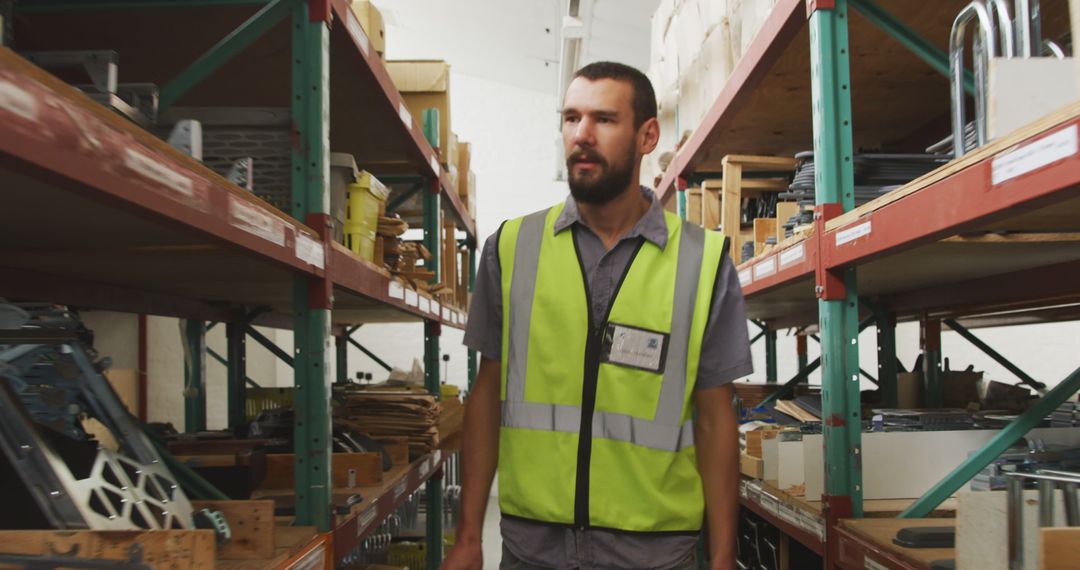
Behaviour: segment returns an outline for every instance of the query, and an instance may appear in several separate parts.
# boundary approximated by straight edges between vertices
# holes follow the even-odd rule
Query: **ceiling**
[[[562,38],[563,15],[568,11],[568,0],[373,0],[383,14],[386,30],[388,59],[445,59],[456,72],[510,84],[524,89],[555,94],[558,87]],[[614,60],[646,70],[649,59],[650,19],[660,0],[579,0],[579,16],[584,22],[582,65],[593,61]]]

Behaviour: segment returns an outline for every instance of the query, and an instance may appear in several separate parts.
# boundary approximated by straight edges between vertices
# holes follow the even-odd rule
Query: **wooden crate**
[[[740,252],[747,236],[741,230],[742,198],[760,195],[767,192],[779,192],[788,189],[787,175],[770,178],[745,178],[744,174],[754,172],[769,172],[786,173],[795,169],[797,163],[794,158],[782,157],[739,155],[727,155],[722,160],[722,178],[707,180],[702,184],[702,225],[708,229],[719,229],[732,239],[732,252]]]
[[[332,475],[331,473],[333,488],[347,488],[349,470],[356,469],[357,486],[379,485],[382,481],[382,455],[378,453],[334,453],[331,461]],[[266,459],[266,477],[259,488],[265,489],[291,489],[295,487],[295,459],[293,454],[267,454]]]
[[[799,213],[800,207],[797,202],[777,202],[776,231],[776,239],[778,244],[783,242],[786,238],[784,224],[793,216]]]
[[[229,500],[225,501],[191,501],[194,510],[208,509],[221,512],[230,526],[231,540],[223,545],[218,545],[217,557],[222,560],[270,559],[275,555],[275,534],[274,504],[272,500]]]
[[[176,568],[206,570],[216,568],[215,549],[215,533],[208,529],[193,530],[148,531],[28,530],[0,531],[0,547],[5,553],[38,556],[54,555],[58,553],[72,553],[80,558],[122,561],[130,560],[130,548],[137,544],[142,550],[142,562],[153,568]]]
[[[754,250],[755,256],[760,255],[765,249],[767,245],[767,238],[776,236],[777,220],[774,218],[759,218],[753,220]]]

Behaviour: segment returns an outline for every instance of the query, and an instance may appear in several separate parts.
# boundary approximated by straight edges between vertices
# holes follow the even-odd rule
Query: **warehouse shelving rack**
[[[821,361],[806,362],[806,332],[798,338],[800,373],[785,385],[797,383],[821,363],[825,453],[825,491],[819,512],[796,507],[777,489],[742,489],[741,502],[825,558],[827,567],[862,567],[863,557],[850,555],[857,544],[868,560],[888,568],[910,568],[915,562],[889,558],[863,534],[838,521],[863,517],[859,390],[858,331],[878,323],[879,384],[888,402],[896,402],[896,320],[920,320],[929,403],[941,400],[941,320],[1001,361],[1006,360],[968,332],[967,328],[1080,319],[1080,242],[1076,238],[1080,216],[1080,104],[1071,105],[1014,133],[1010,133],[866,205],[853,207],[853,159],[856,148],[921,149],[926,138],[949,132],[949,96],[945,45],[953,18],[968,1],[918,2],[858,0],[779,0],[702,121],[675,156],[656,191],[666,203],[677,196],[682,207],[687,184],[719,175],[722,157],[729,154],[792,155],[814,144],[817,193],[813,232],[783,241],[772,250],[737,266],[750,318],[760,324],[766,343],[767,381],[776,382],[776,330],[817,326],[821,337]],[[1043,395],[1041,401],[920,499],[903,509],[902,517],[924,517],[991,460],[1080,387],[1080,369]],[[1065,2],[1042,2],[1046,35],[1067,31],[1067,19],[1048,21],[1046,14],[1065,14]],[[1040,239],[1005,233],[1000,230],[1036,233]],[[1035,381],[1013,366],[1023,381]]]
[[[465,313],[423,297],[332,240],[329,213],[329,149],[353,154],[360,166],[413,177],[425,184],[423,232],[429,245],[440,240],[440,210],[454,217],[465,236],[463,242],[475,255],[476,229],[421,125],[413,123],[404,102],[346,0],[22,0],[14,6],[15,43],[23,50],[115,50],[120,52],[122,80],[159,84],[161,108],[182,106],[290,108],[292,137],[292,212],[281,212],[5,48],[0,48],[0,186],[8,215],[0,228],[3,250],[0,296],[48,300],[77,306],[184,318],[192,356],[186,371],[189,387],[205,382],[205,321],[227,323],[230,426],[242,421],[245,380],[244,346],[254,324],[294,329],[295,351],[276,355],[293,363],[295,374],[296,441],[296,524],[318,527],[322,548],[332,541],[334,563],[353,550],[406,495],[427,485],[427,513],[441,513],[441,453],[437,451],[415,462],[338,525],[330,513],[330,340],[336,336],[336,362],[343,370],[349,336],[360,323],[424,322],[426,385],[437,396],[440,327],[464,327]],[[442,543],[441,516],[428,516],[428,566],[438,567]],[[185,417],[197,428],[204,426],[205,401],[188,396]],[[438,247],[431,247],[433,269],[438,276]],[[470,374],[475,374],[475,354],[470,352]]]

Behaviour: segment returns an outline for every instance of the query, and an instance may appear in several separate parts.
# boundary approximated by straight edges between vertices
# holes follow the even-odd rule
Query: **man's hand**
[[[450,551],[440,567],[440,570],[483,570],[483,561],[482,542],[477,538],[471,538],[469,539],[460,539]]]

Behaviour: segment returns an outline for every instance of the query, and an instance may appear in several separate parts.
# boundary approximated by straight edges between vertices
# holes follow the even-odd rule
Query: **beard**
[[[572,195],[576,202],[594,205],[604,205],[620,195],[630,186],[633,175],[634,149],[630,148],[624,160],[613,165],[593,150],[585,149],[572,153],[567,159],[568,184]],[[584,173],[575,174],[574,164],[580,159],[585,159],[599,166]]]

